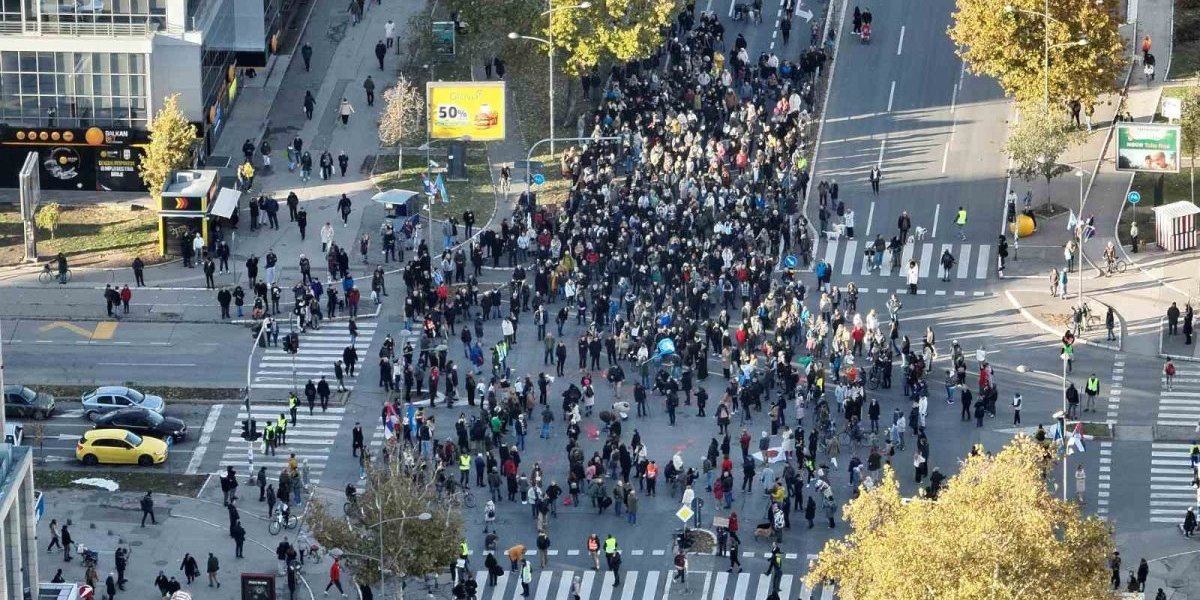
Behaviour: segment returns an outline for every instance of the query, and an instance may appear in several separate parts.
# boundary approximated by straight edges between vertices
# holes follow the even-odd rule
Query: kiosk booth
[[[180,170],[172,173],[163,191],[159,205],[159,252],[164,256],[182,256],[182,243],[189,243],[195,232],[200,232],[206,243],[210,240],[209,228],[208,209],[216,203],[220,191],[218,171],[214,170]]]
[[[1164,250],[1173,252],[1191,249],[1197,247],[1197,228],[1198,220],[1195,216],[1200,212],[1200,208],[1188,201],[1179,201],[1172,203],[1154,207],[1156,244]]]

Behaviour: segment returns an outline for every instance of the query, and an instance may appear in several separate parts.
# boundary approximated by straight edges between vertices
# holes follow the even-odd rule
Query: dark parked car
[[[95,429],[123,429],[142,435],[163,439],[170,437],[177,442],[185,439],[187,431],[187,426],[182,420],[172,417],[166,417],[152,411],[140,408],[126,408],[96,416],[95,423]]]
[[[48,394],[40,393],[21,385],[6,385],[4,389],[5,395],[5,417],[28,417],[36,420],[46,418],[52,415],[55,407],[55,398]]]

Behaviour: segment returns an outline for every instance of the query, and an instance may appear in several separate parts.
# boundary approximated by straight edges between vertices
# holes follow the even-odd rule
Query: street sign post
[[[685,524],[694,516],[694,512],[688,505],[683,505],[674,515]]]
[[[1129,203],[1133,205],[1137,205],[1141,199],[1141,194],[1137,191],[1130,191],[1127,198]]]

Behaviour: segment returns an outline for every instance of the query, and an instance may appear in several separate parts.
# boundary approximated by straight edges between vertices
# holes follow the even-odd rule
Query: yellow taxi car
[[[137,464],[142,466],[163,463],[167,458],[170,443],[151,437],[143,437],[124,429],[93,429],[85,432],[78,442],[76,449],[76,458],[85,465],[108,464]]]

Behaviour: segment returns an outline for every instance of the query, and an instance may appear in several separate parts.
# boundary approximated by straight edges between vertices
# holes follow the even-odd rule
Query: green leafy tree
[[[340,497],[335,509],[319,498],[314,498],[305,516],[306,523],[319,543],[328,550],[336,548],[344,552],[344,562],[353,572],[357,581],[369,585],[380,581],[380,556],[385,574],[422,575],[446,571],[458,559],[460,542],[464,539],[464,527],[461,512],[439,501],[433,483],[419,484],[406,474],[395,474],[386,467],[368,468],[365,489],[360,492],[356,510],[343,511]],[[424,521],[418,517],[423,513],[429,513],[432,517]]]
[[[888,465],[880,485],[847,504],[844,513],[853,530],[844,538],[828,542],[804,581],[810,587],[824,580],[837,580],[839,596],[859,600],[1015,600],[1023,598],[1086,598],[1090,600],[1117,599],[1117,594],[1109,588],[1109,573],[1106,560],[1115,547],[1109,525],[1100,518],[1083,516],[1077,505],[1055,497],[1048,491],[1044,474],[1054,465],[1040,444],[1022,434],[995,456],[969,456],[957,475],[949,479],[935,501],[902,499],[893,470]]]
[[[383,95],[384,103],[384,110],[380,117],[379,126],[379,139],[384,146],[396,146],[398,155],[398,172],[402,170],[402,145],[405,138],[412,135],[420,128],[424,107],[424,97],[408,79],[401,75],[396,84],[385,91]]]
[[[1058,159],[1072,143],[1080,140],[1081,134],[1074,129],[1067,115],[1059,110],[1047,110],[1039,104],[1021,109],[1018,122],[1011,130],[1002,150],[1014,161],[1011,173],[1027,181],[1042,177],[1047,183],[1047,205],[1050,203],[1049,185],[1052,178],[1070,171],[1071,167],[1057,163]]]
[[[525,0],[491,0],[484,2],[476,0],[451,0],[450,5],[451,9],[457,11],[461,20],[466,22],[468,29],[465,35],[457,36],[456,41],[459,51],[467,55],[481,57],[485,60],[490,60],[507,41],[507,33],[514,31],[524,34],[538,35],[532,28],[541,28],[545,21],[539,19],[539,15],[545,8],[544,3]]]
[[[55,234],[60,222],[62,213],[60,205],[52,202],[41,206],[38,210],[35,217],[35,222],[37,227],[49,231],[52,241],[55,237]]]
[[[1114,14],[1119,0],[1049,0],[1049,21],[1042,18],[1047,5],[1044,0],[958,0],[949,33],[971,72],[996,78],[1007,94],[1026,104],[1033,101],[1045,103],[1045,46],[1047,39],[1051,48],[1049,66],[1049,104],[1059,106],[1072,100],[1087,102],[1115,89],[1119,76],[1125,72],[1127,56]]]
[[[1195,174],[1195,160],[1197,151],[1200,147],[1200,84],[1192,84],[1186,88],[1182,100],[1180,125],[1181,129],[1181,150],[1189,157],[1190,167],[1191,193],[1191,200],[1195,202],[1194,178]]]
[[[561,66],[567,74],[579,75],[602,63],[615,62],[626,62],[647,57],[654,53],[664,41],[663,32],[678,12],[680,4],[678,0],[593,0],[588,9],[559,10],[552,13],[549,25],[553,32],[555,46],[566,54]]]
[[[165,98],[163,105],[150,124],[150,141],[144,157],[138,167],[141,178],[146,185],[153,200],[157,203],[161,197],[162,191],[171,172],[187,165],[196,135],[195,128],[188,120],[179,107],[178,94]]]

